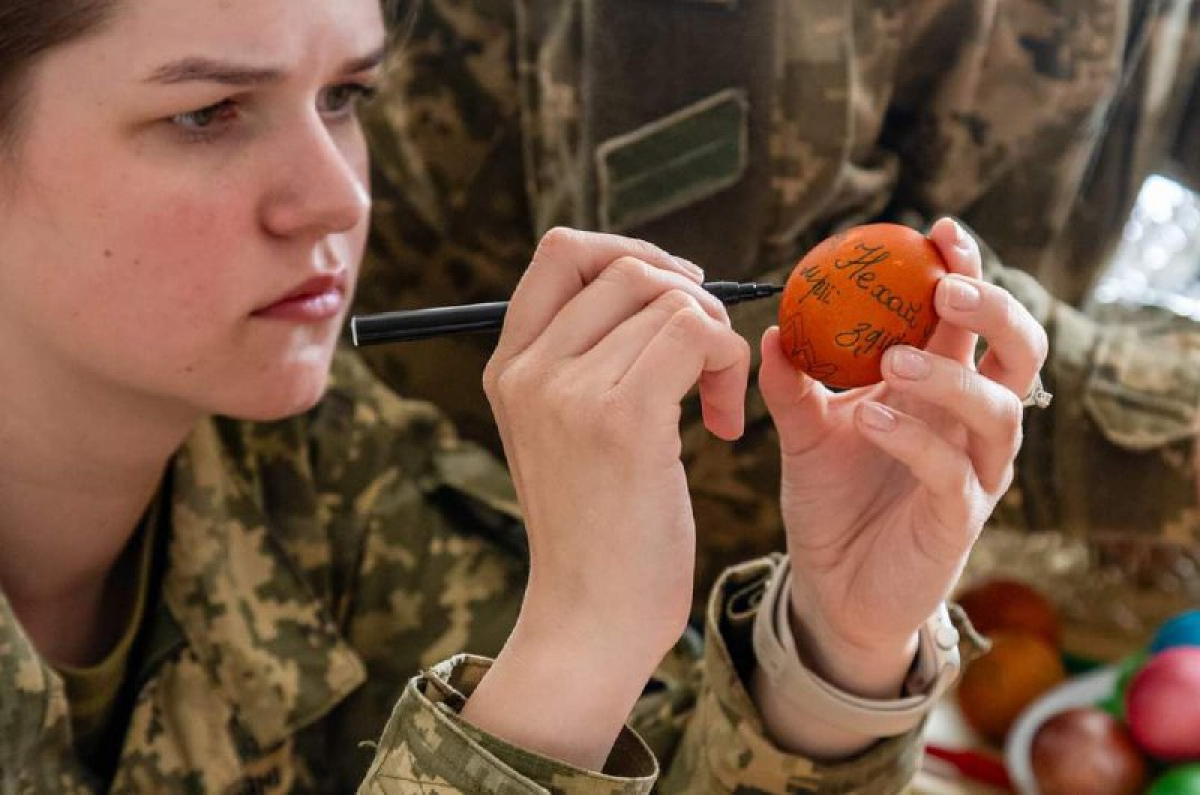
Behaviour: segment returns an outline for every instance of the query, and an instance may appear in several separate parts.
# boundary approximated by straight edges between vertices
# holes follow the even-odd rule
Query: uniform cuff
[[[708,735],[704,740],[711,775],[718,781],[735,782],[745,759],[754,759],[756,769],[773,778],[760,784],[765,791],[787,791],[819,782],[819,790],[892,793],[905,789],[915,777],[922,750],[920,727],[875,744],[856,755],[834,763],[818,763],[806,757],[785,752],[771,742],[747,686],[756,664],[751,631],[768,583],[784,559],[776,555],[730,568],[717,582],[706,618],[709,641],[704,659],[710,680],[697,709],[707,713],[701,723]]]
[[[657,760],[635,732],[625,727],[617,739],[602,772],[585,770],[515,746],[476,727],[462,719],[459,712],[492,664],[490,659],[469,655],[456,655],[410,680],[388,723],[367,781],[368,792],[407,791],[402,788],[417,783],[450,787],[453,791],[535,793],[565,790],[591,795],[637,795],[650,792],[658,773]]]

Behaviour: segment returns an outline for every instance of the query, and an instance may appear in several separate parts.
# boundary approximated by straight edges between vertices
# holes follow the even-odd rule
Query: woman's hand
[[[1047,336],[1029,313],[1005,291],[981,281],[978,244],[950,219],[943,219],[929,232],[952,272],[937,287],[936,306],[941,322],[925,351],[896,346],[884,356],[883,383],[835,394],[791,368],[780,349],[777,328],[764,335],[760,385],[779,432],[782,451],[782,507],[793,569],[792,618],[810,667],[844,689],[869,697],[895,697],[915,647],[915,631],[948,595],[983,524],[1011,480],[1022,427],[1021,396],[1028,392],[1047,354]],[[989,347],[976,369],[973,360],[978,334]]]
[[[707,427],[729,440],[741,435],[750,355],[746,342],[731,329],[723,304],[703,289],[700,269],[640,241],[556,228],[544,237],[510,304],[500,342],[483,378],[495,414],[527,524],[532,567],[520,618],[505,648],[463,713],[465,717],[519,745],[593,768],[600,764],[655,665],[683,632],[690,608],[694,562],[694,525],[680,453],[680,400],[698,382]]]

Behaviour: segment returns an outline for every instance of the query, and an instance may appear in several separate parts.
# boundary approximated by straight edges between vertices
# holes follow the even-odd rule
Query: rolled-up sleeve
[[[582,793],[589,795],[631,795],[635,793],[831,792],[894,793],[907,789],[915,775],[921,751],[921,729],[876,743],[858,755],[833,763],[821,763],[774,746],[745,685],[754,664],[750,633],[766,582],[778,564],[778,558],[764,558],[728,570],[714,589],[707,614],[707,643],[701,659],[687,657],[686,643],[676,648],[664,663],[632,716],[630,726],[621,731],[603,772],[587,771],[516,747],[463,721],[459,712],[491,664],[486,658],[458,655],[412,678],[393,712],[361,791],[374,795],[405,792]],[[658,760],[641,736],[653,738]],[[661,761],[665,774],[656,786]]]
[[[635,733],[627,728],[619,735],[603,772],[588,771],[516,747],[469,724],[458,713],[492,663],[485,658],[460,654],[411,679],[393,712],[360,793],[367,795],[416,792],[521,794],[567,792],[585,795],[640,795],[650,792],[659,771],[652,753]]]
[[[915,775],[922,748],[920,729],[876,743],[859,754],[835,763],[820,763],[806,757],[781,750],[768,738],[765,727],[745,684],[754,665],[751,630],[768,579],[779,563],[779,558],[763,558],[727,570],[716,585],[706,616],[708,642],[695,710],[679,750],[664,779],[661,791],[672,793],[710,792],[869,793],[896,793],[907,789]]]

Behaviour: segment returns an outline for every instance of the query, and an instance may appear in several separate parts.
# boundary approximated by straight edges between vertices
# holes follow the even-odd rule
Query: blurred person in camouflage
[[[389,65],[380,98],[365,113],[375,161],[375,215],[359,308],[366,311],[501,299],[511,291],[540,233],[558,222],[641,237],[702,264],[711,278],[782,282],[799,256],[832,231],[854,223],[889,219],[920,227],[940,214],[961,217],[983,243],[986,275],[1027,305],[1051,336],[1046,387],[1058,397],[1048,411],[1028,413],[1015,482],[992,519],[995,526],[1065,532],[1136,557],[1140,544],[1196,559],[1200,538],[1192,438],[1200,424],[1200,332],[1189,319],[1103,327],[1076,311],[1115,243],[1143,177],[1163,167],[1200,184],[1200,6],[1190,0],[1071,0],[1067,2],[778,0],[750,3],[719,0],[423,0],[407,47]],[[765,405],[751,392],[745,437],[729,447],[703,434],[695,401],[685,404],[685,450],[699,531],[698,596],[728,563],[780,548],[779,470]],[[494,339],[481,335],[370,349],[367,362],[400,392],[435,399],[472,438],[497,446],[478,380]],[[765,303],[731,308],[736,328],[754,340],[774,318]]]
[[[763,338],[759,383],[782,439],[789,553],[732,567],[712,591],[702,655],[685,629],[693,595],[695,526],[680,452],[679,401],[699,381],[704,426],[726,441],[742,433],[751,352],[692,264],[634,238],[557,228],[544,236],[514,294],[505,329],[484,376],[514,478],[478,448],[460,440],[434,405],[396,398],[349,353],[335,353],[368,230],[368,153],[355,110],[373,88],[386,53],[384,17],[377,0],[9,0],[0,7],[0,576],[0,790],[5,793],[186,792],[649,792],[661,773],[661,792],[895,792],[913,778],[924,717],[957,673],[959,634],[943,603],[983,522],[1012,477],[1022,406],[1044,360],[1045,332],[1003,290],[985,282],[975,240],[949,218],[929,232],[953,272],[937,286],[940,325],[926,352],[892,349],[885,384],[835,395],[790,370],[772,328]],[[973,362],[977,334],[989,343],[988,357]]]

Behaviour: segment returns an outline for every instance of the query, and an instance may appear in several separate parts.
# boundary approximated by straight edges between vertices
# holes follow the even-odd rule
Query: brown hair
[[[17,136],[26,79],[31,68],[38,58],[47,51],[94,31],[110,17],[119,0],[4,0],[0,5],[0,149],[11,147]]]
[[[385,22],[389,32],[389,41],[394,50],[400,48],[412,32],[424,0],[382,0]]]

